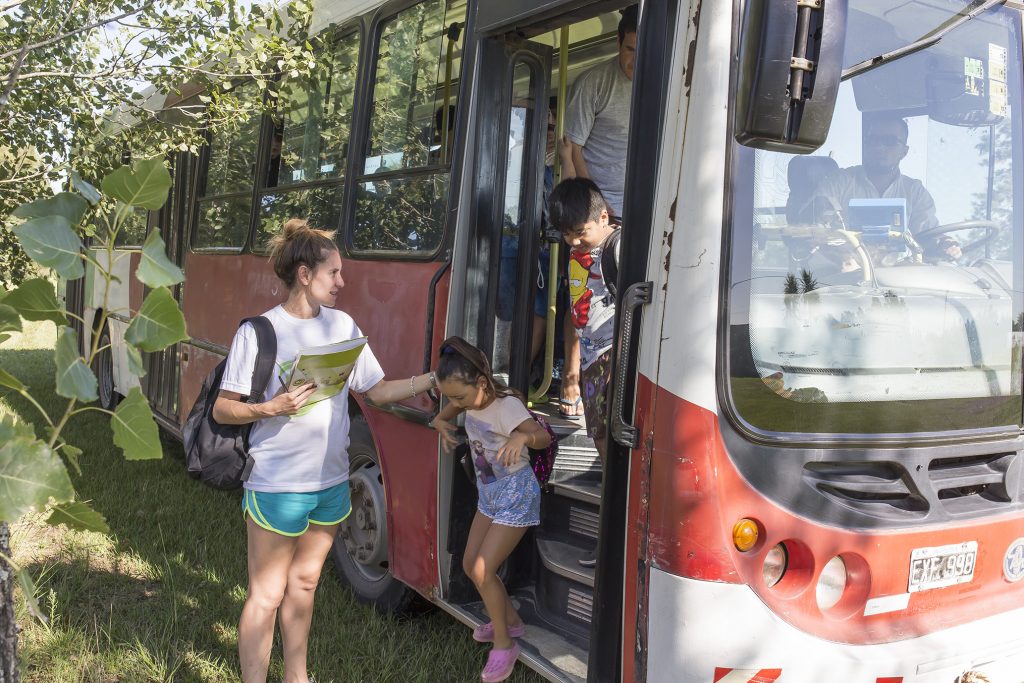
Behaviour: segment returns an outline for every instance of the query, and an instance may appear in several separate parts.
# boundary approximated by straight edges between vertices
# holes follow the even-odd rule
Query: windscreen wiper
[[[841,75],[841,82],[848,79],[932,46],[939,42],[945,35],[972,19],[986,12],[994,7],[1004,5],[1007,0],[976,0],[974,3],[910,44],[892,51],[864,60],[844,70]]]

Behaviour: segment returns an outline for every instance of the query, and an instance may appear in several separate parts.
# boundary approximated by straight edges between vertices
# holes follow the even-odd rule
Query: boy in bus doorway
[[[455,446],[454,427],[450,421],[461,411],[466,411],[465,426],[473,454],[478,494],[478,507],[472,522],[463,557],[463,568],[480,593],[491,622],[477,627],[472,634],[475,641],[494,643],[480,679],[485,683],[501,682],[510,676],[521,650],[515,639],[525,634],[525,627],[496,572],[515,548],[529,527],[540,523],[540,488],[530,462],[528,449],[547,448],[551,436],[530,414],[520,398],[510,390],[495,383],[486,354],[459,337],[450,337],[442,344],[436,372],[439,389],[449,402],[430,424],[438,431],[447,449]]]
[[[614,283],[605,282],[601,255],[609,249],[617,270],[619,226],[611,221],[611,208],[594,182],[585,178],[572,178],[561,182],[553,190],[549,199],[549,209],[552,225],[557,228],[570,248],[569,263],[569,283],[572,319],[580,342],[581,366],[581,385],[588,436],[594,440],[604,471],[606,458],[607,418],[607,389],[610,377],[615,312]],[[585,566],[594,566],[593,552],[579,562]]]

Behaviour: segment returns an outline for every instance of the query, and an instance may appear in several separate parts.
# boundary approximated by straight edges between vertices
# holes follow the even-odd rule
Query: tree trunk
[[[0,522],[0,683],[18,683],[17,650],[18,627],[15,620],[13,596],[16,579],[13,571],[3,558],[12,556],[9,545],[9,529],[6,522]]]

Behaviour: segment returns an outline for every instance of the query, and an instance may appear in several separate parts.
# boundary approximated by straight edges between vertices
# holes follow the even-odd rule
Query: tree
[[[108,531],[104,518],[85,503],[76,500],[67,466],[76,467],[83,450],[61,439],[63,429],[73,417],[87,411],[101,411],[110,415],[114,441],[130,460],[162,457],[158,430],[145,396],[135,387],[113,412],[92,405],[97,399],[97,380],[90,367],[100,350],[98,334],[84,353],[69,319],[75,317],[58,302],[52,282],[44,277],[24,280],[17,288],[0,293],[0,329],[6,334],[22,330],[22,320],[50,320],[59,326],[54,354],[57,394],[67,399],[62,414],[48,414],[23,383],[7,369],[0,369],[0,385],[19,394],[36,409],[44,436],[40,439],[34,426],[8,415],[0,418],[0,656],[0,683],[16,683],[16,628],[10,606],[15,576],[31,612],[41,619],[31,576],[11,562],[6,525],[32,510],[49,510],[48,522],[87,530]],[[98,325],[104,325],[115,262],[114,243],[135,208],[157,210],[165,203],[171,183],[170,175],[160,159],[149,159],[113,171],[102,180],[103,194],[74,174],[76,192],[66,192],[20,206],[14,213],[20,221],[13,231],[25,251],[41,268],[48,268],[70,281],[84,276],[86,262],[103,282],[103,310]],[[150,290],[126,331],[130,372],[142,376],[141,351],[158,351],[187,338],[184,318],[168,288],[183,281],[182,271],[168,259],[159,232],[153,231],[146,240],[135,276]],[[81,235],[89,223],[101,225],[91,250],[84,250]]]
[[[233,87],[239,80],[255,81],[261,89],[276,78],[302,79],[319,69],[308,36],[313,0],[296,0],[283,9],[225,0],[0,0],[0,159],[0,217],[8,217],[16,206],[49,193],[52,185],[65,183],[71,160],[83,177],[101,177],[120,163],[125,151],[137,159],[174,150],[197,150],[204,143],[207,127],[235,127],[259,110],[273,106],[273,101],[238,97]],[[0,225],[0,282],[10,288],[27,276],[29,261],[11,235],[12,222],[4,219]]]

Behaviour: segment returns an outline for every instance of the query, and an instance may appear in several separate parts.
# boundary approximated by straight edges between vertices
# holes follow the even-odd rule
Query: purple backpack
[[[533,411],[529,411],[531,415],[550,436],[550,441],[548,447],[541,449],[528,449],[530,457],[530,464],[541,488],[546,485],[552,473],[558,449],[558,440],[550,425],[545,418]]]

